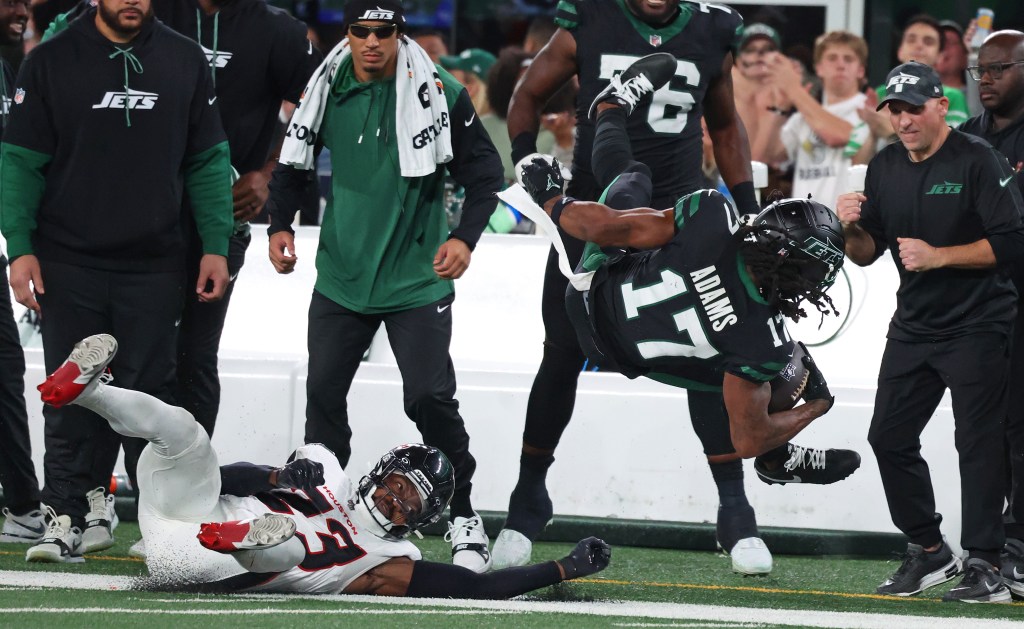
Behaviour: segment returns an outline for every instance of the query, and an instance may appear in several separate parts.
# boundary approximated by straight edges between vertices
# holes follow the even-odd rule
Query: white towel
[[[545,211],[534,202],[532,198],[520,184],[516,183],[504,190],[496,193],[500,200],[529,218],[543,228],[545,234],[552,243],[558,255],[558,264],[560,272],[566,277],[577,291],[583,292],[589,290],[591,286],[594,272],[574,273],[570,265],[564,245],[557,228]]]
[[[398,140],[400,169],[402,177],[421,177],[435,172],[438,164],[448,163],[453,157],[448,109],[442,84],[434,66],[426,52],[414,40],[399,38],[396,78],[396,133]],[[350,54],[348,40],[344,39],[329,53],[308,82],[291,121],[281,150],[280,163],[304,170],[311,170],[314,164],[314,144],[319,133],[333,80],[340,64]],[[424,105],[420,99],[421,90],[427,97],[429,106]]]

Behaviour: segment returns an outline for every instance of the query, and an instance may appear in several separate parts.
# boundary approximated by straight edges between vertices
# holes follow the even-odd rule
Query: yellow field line
[[[715,590],[722,590],[771,594],[787,594],[829,596],[844,598],[880,600],[926,602],[941,602],[940,599],[925,597],[901,597],[888,595],[811,590],[742,586],[712,585],[706,585],[682,583],[669,583],[642,581],[635,581],[604,579],[589,579],[581,578],[573,581],[580,583],[657,587],[714,591]],[[1024,607],[1024,602],[1013,602],[1011,605]]]
[[[92,560],[113,561],[143,563],[145,560],[135,557],[121,557],[98,555],[94,555],[90,554],[88,559]],[[0,551],[0,556],[4,555],[9,556],[18,556],[24,554],[20,552],[4,551]]]

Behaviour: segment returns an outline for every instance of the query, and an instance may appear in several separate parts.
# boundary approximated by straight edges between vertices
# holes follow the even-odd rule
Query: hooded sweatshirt
[[[95,8],[91,10],[49,41],[35,48],[24,62],[16,83],[12,108],[0,154],[0,223],[11,257],[35,253],[40,259],[101,269],[148,272],[181,270],[186,259],[182,211],[183,185],[188,188],[205,253],[225,255],[233,225],[228,148],[215,104],[216,99],[205,58],[197,45],[154,20],[146,24],[129,44],[114,44],[95,28]]]
[[[153,0],[155,15],[169,27],[200,44],[210,66],[223,126],[230,146],[232,164],[240,174],[263,168],[269,156],[282,100],[297,103],[307,81],[322,60],[322,54],[308,41],[306,26],[280,9],[270,6],[263,0],[232,0],[219,3],[217,12],[207,16],[196,0]]]

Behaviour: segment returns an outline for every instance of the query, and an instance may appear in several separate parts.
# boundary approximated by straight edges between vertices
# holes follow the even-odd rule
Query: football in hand
[[[807,383],[809,374],[802,360],[806,354],[802,347],[799,343],[795,343],[793,354],[786,365],[774,379],[770,382],[772,394],[768,409],[769,414],[793,408],[802,396]]]

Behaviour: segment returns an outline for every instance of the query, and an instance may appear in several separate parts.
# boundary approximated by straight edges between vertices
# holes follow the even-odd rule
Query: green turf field
[[[834,627],[956,628],[1024,626],[1024,603],[978,605],[941,603],[940,597],[954,581],[907,600],[873,595],[874,587],[898,566],[898,559],[775,556],[775,569],[769,577],[741,577],[729,571],[729,559],[715,553],[624,547],[614,547],[611,567],[594,578],[562,584],[510,602],[426,601],[337,596],[253,595],[222,596],[110,590],[112,584],[123,588],[123,577],[145,575],[144,564],[127,556],[127,547],[138,538],[137,524],[125,522],[116,530],[117,544],[110,550],[88,556],[85,565],[28,564],[24,560],[24,545],[0,543],[0,627],[293,627],[297,624],[346,627],[378,626],[441,627],[781,627],[803,626]],[[450,547],[439,537],[429,537],[418,543],[426,559],[445,561]],[[570,544],[541,543],[535,549],[535,560],[558,558],[570,549]]]

